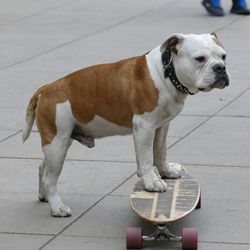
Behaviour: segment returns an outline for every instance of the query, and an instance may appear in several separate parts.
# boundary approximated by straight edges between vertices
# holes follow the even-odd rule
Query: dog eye
[[[200,57],[196,57],[195,60],[200,63],[201,63],[205,62],[206,58],[203,56],[198,56]]]
[[[225,61],[226,59],[226,55],[224,53],[222,56],[222,60]]]

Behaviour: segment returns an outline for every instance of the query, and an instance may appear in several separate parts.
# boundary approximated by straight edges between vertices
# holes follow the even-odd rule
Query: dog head
[[[200,91],[206,92],[211,90],[214,88],[218,88],[222,89],[229,85],[229,76],[226,69],[226,53],[221,43],[218,39],[214,32],[211,34],[205,34],[197,35],[191,34],[187,35],[179,34],[174,34],[163,43],[160,48],[162,54],[166,49],[170,49],[174,67],[178,80],[193,93]]]

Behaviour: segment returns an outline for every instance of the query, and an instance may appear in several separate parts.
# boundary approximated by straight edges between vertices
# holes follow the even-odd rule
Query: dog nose
[[[226,72],[226,67],[222,64],[215,64],[212,68],[214,71],[220,74],[225,74]]]

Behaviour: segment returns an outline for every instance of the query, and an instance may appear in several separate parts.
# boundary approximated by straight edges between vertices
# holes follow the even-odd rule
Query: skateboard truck
[[[168,241],[177,242],[182,241],[182,237],[181,236],[177,236],[171,233],[170,232],[167,228],[167,226],[163,224],[164,225],[159,224],[158,226],[157,224],[157,228],[154,233],[148,236],[143,236],[143,241]]]
[[[158,223],[156,231],[152,234],[148,236],[143,236],[142,228],[138,227],[131,227],[127,228],[126,237],[126,241],[127,249],[142,249],[143,247],[143,241],[147,241],[148,242],[153,241],[157,241],[157,242],[161,241],[176,242],[182,242],[182,249],[197,250],[198,248],[198,230],[195,228],[184,228],[182,231],[182,236],[177,236],[173,234],[167,229],[167,225],[163,224],[159,224]]]

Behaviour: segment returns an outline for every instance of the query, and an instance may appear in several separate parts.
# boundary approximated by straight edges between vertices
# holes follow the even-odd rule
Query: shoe
[[[234,14],[243,15],[250,15],[250,9],[248,9],[247,4],[245,0],[240,0],[236,1],[237,0],[233,1],[233,4],[230,12]]]
[[[208,13],[214,16],[224,16],[225,14],[223,9],[220,5],[220,1],[216,0],[218,1],[212,0],[203,0],[202,3],[203,7],[204,6]]]

